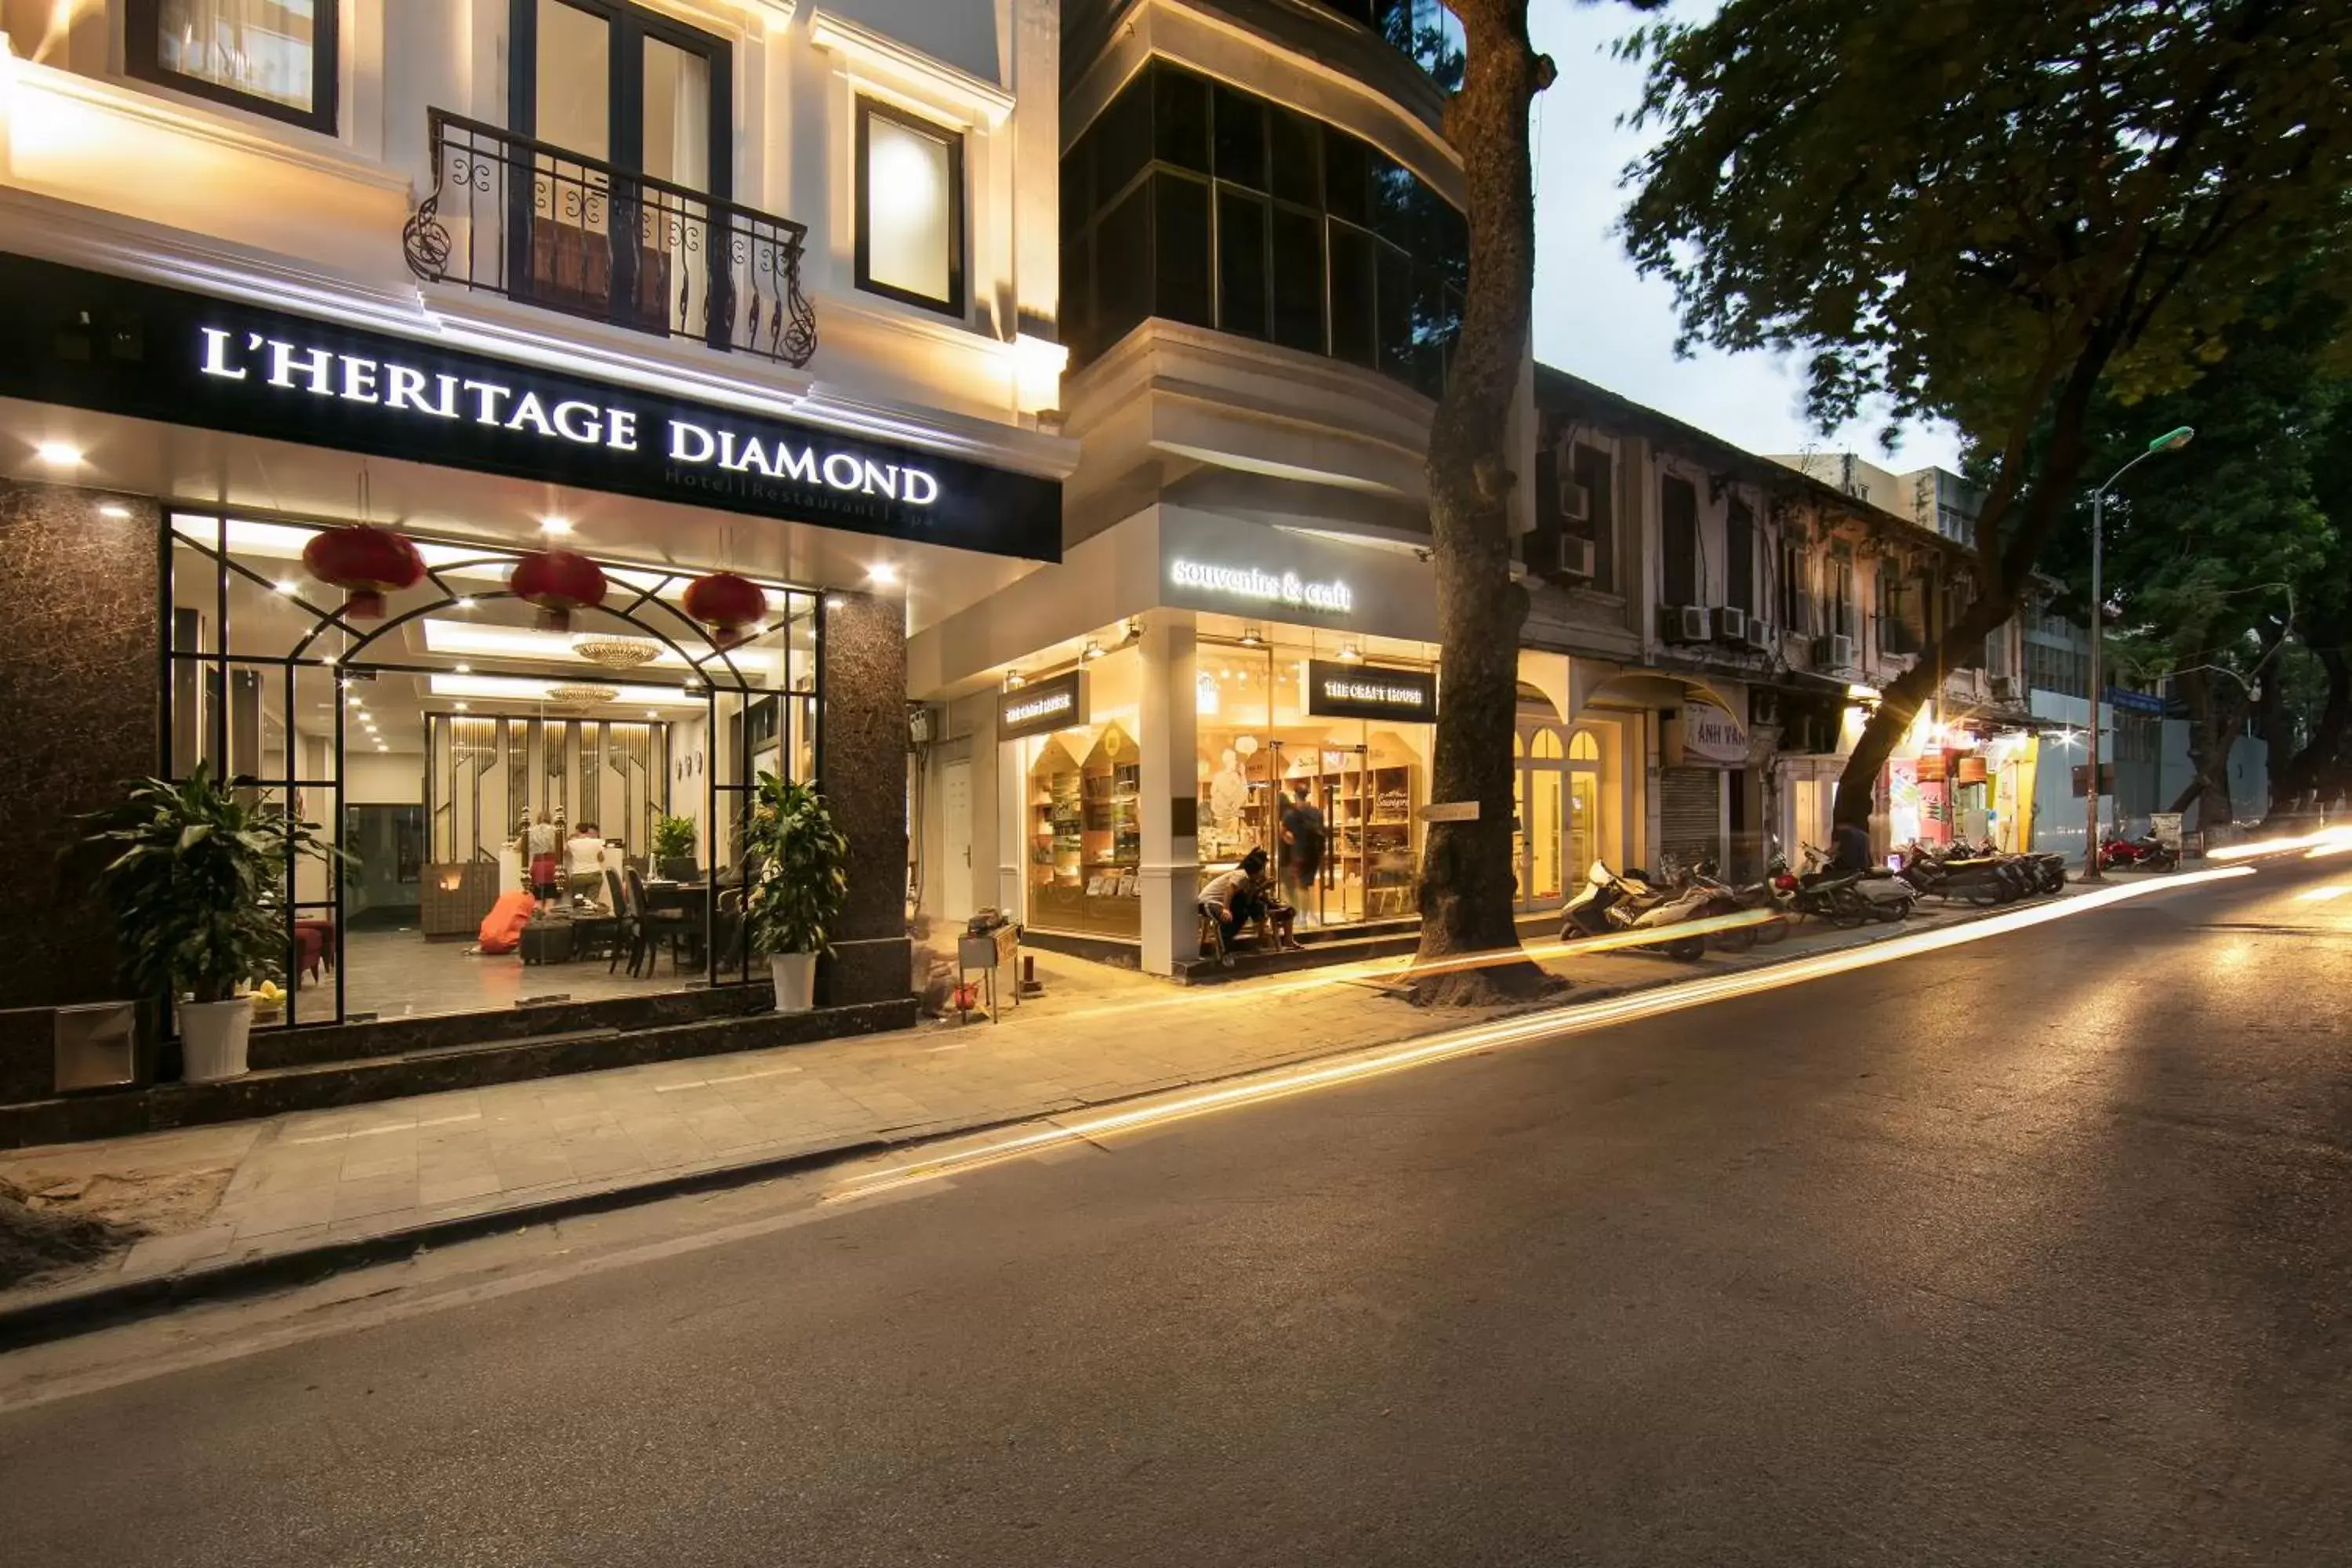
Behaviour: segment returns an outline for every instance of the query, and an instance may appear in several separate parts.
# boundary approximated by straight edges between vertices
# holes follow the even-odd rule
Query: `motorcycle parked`
[[[1717,878],[1715,862],[1703,859],[1690,875],[1693,882],[1705,885],[1717,894],[1714,914],[1761,910],[1769,911],[1770,919],[1731,928],[1714,936],[1711,940],[1721,952],[1746,952],[1759,944],[1770,945],[1785,939],[1790,931],[1790,922],[1780,907],[1777,891],[1769,879],[1738,888]]]
[[[1873,918],[1872,910],[1855,887],[1863,879],[1860,872],[1801,877],[1793,872],[1785,858],[1776,857],[1769,866],[1769,884],[1782,910],[1792,917],[1813,916],[1845,930],[1859,926]]]
[[[1661,941],[1641,946],[1681,962],[1695,962],[1705,953],[1705,934],[1665,935],[1666,928],[1721,910],[1711,907],[1717,896],[1713,889],[1696,884],[1680,889],[1659,885],[1640,872],[1616,873],[1598,859],[1589,868],[1586,889],[1563,910],[1562,940],[1626,931],[1661,931]]]
[[[1831,856],[1817,847],[1808,844],[1801,846],[1806,858],[1808,878],[1853,877],[1853,890],[1870,917],[1890,924],[1901,921],[1913,912],[1919,890],[1895,875],[1891,870],[1875,867],[1858,872],[1832,872],[1830,868]]]
[[[2179,864],[2178,849],[2147,832],[2130,840],[2111,834],[2102,844],[2100,863],[2104,870],[2126,869],[2166,871],[2177,869]]]
[[[1897,875],[1924,896],[1936,896],[1948,901],[1957,896],[1982,908],[2016,901],[2030,889],[2020,868],[1997,857],[1983,856],[1971,846],[1957,844],[1944,849],[1914,841],[1902,851],[1903,865]]]

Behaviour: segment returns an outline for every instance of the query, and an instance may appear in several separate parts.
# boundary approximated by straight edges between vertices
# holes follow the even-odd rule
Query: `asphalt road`
[[[500,1294],[381,1319],[335,1308],[289,1345],[238,1350],[234,1313],[206,1321],[217,1359],[0,1414],[0,1562],[31,1564],[2331,1564],[2352,1560],[2352,857],[2145,900],[1786,990],[1392,1076],[936,1183],[756,1237],[587,1273],[519,1267]]]

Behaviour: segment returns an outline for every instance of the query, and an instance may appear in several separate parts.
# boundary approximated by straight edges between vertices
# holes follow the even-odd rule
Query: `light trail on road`
[[[1611,1000],[1561,1006],[1430,1036],[1403,1045],[1374,1048],[1311,1067],[1276,1069],[1203,1090],[1176,1093],[1129,1110],[1090,1115],[855,1177],[824,1194],[826,1203],[845,1202],[946,1178],[1058,1148],[1394,1073],[1491,1049],[1591,1030],[1790,986],[2021,931],[2154,893],[2255,875],[2255,868],[2239,866],[2177,875],[2161,880],[2109,887],[2057,903],[2021,909],[1956,928],[1913,933],[1871,944],[1800,958],[1757,970],[1690,981]]]

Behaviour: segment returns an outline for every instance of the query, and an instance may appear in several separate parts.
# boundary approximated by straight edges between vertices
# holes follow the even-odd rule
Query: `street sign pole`
[[[2103,510],[2105,489],[2104,486],[2093,496],[2094,512],[2091,544],[2090,632],[2088,753],[2085,793],[2087,804],[2086,848],[2081,880],[2091,883],[2102,882],[2100,831],[2100,781],[2101,705],[2103,689]]]

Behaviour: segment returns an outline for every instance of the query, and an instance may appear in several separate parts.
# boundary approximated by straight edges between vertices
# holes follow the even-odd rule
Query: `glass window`
[[[1363,231],[1333,222],[1330,230],[1330,353],[1332,357],[1368,367],[1376,363],[1374,239]]]
[[[1266,105],[1264,101],[1220,84],[1215,90],[1215,176],[1259,191],[1266,190]]]
[[[612,28],[606,19],[555,0],[538,0],[533,65],[535,90],[531,134],[540,140],[591,159],[608,160],[612,153],[610,67]]]
[[[1060,327],[1073,354],[1082,361],[1092,357],[1097,346],[1094,333],[1092,248],[1089,237],[1081,237],[1064,246],[1062,258],[1062,298]]]
[[[130,75],[331,134],[336,130],[336,0],[131,0],[126,18],[126,63]]]
[[[1613,458],[1609,451],[1580,443],[1574,447],[1571,460],[1574,476],[1586,491],[1588,518],[1581,523],[1570,521],[1568,530],[1591,539],[1594,544],[1592,587],[1604,592],[1614,592],[1614,545],[1617,532],[1613,491]]]
[[[1212,305],[1211,232],[1208,184],[1163,171],[1154,176],[1154,253],[1157,264],[1157,314],[1169,320],[1203,326],[1214,325]]]
[[[1417,342],[1413,333],[1412,272],[1410,259],[1402,250],[1379,245],[1376,258],[1377,283],[1376,317],[1380,369],[1395,378],[1409,383],[1415,381]]]
[[[1218,325],[1223,331],[1259,339],[1268,337],[1270,323],[1266,252],[1268,205],[1264,199],[1222,189],[1217,197],[1218,283],[1219,299]]]
[[[1203,78],[1164,63],[1156,63],[1153,71],[1153,146],[1158,159],[1204,174],[1211,171],[1210,83]]]
[[[1365,226],[1369,218],[1368,193],[1370,149],[1362,142],[1339,131],[1327,129],[1323,137],[1326,210],[1330,216]]]
[[[1726,603],[1745,611],[1755,609],[1754,517],[1746,501],[1735,498],[1729,504],[1726,527]]]
[[[1270,107],[1271,183],[1274,195],[1280,199],[1319,209],[1321,205],[1321,127],[1318,123],[1278,107]]]
[[[963,312],[963,251],[962,137],[871,100],[859,100],[856,279],[859,288],[956,314]]]
[[[1273,214],[1273,267],[1274,340],[1282,345],[1318,354],[1327,353],[1325,329],[1323,222],[1318,217],[1279,206]]]
[[[1108,347],[1152,312],[1150,185],[1135,187],[1103,217],[1097,230],[1097,299],[1096,340],[1098,346]]]

